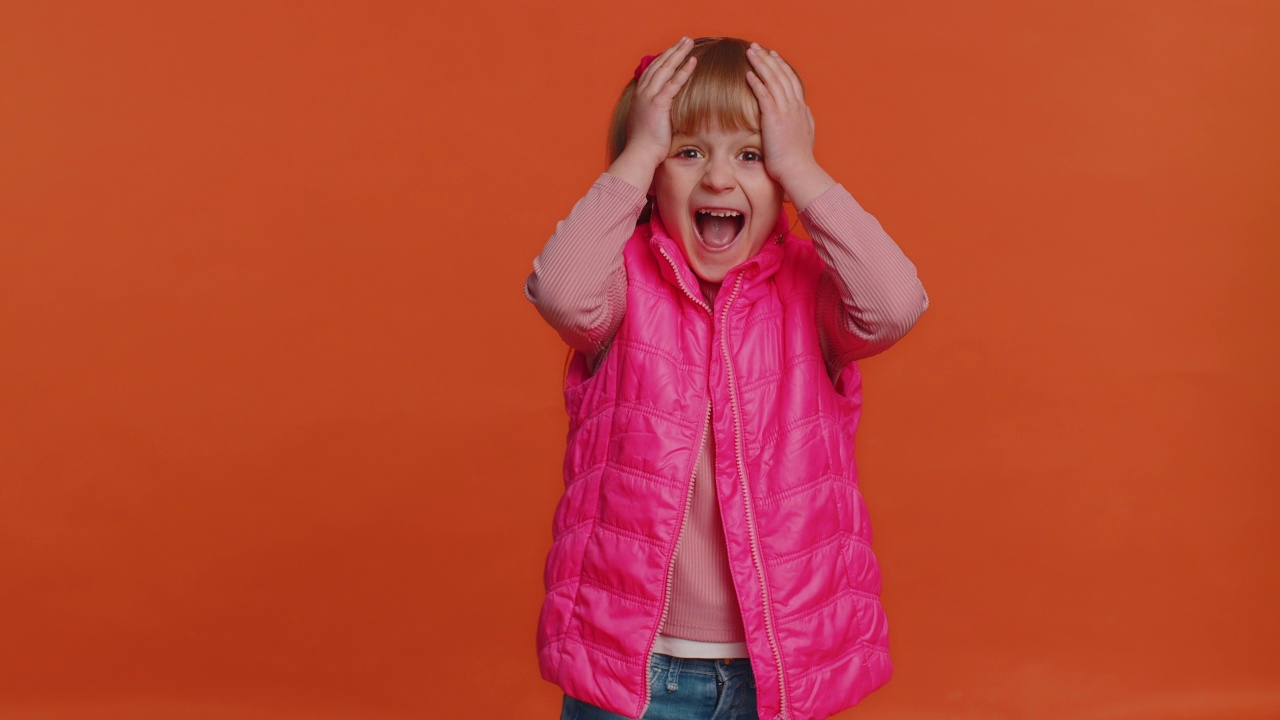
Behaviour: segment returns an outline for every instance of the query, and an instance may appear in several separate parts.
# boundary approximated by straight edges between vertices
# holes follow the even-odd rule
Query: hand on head
[[[666,158],[672,142],[671,108],[674,98],[692,74],[697,59],[688,56],[695,43],[685,36],[657,57],[640,73],[632,98],[627,125],[627,138],[626,151],[642,152],[653,158],[655,166]]]
[[[754,70],[747,73],[747,80],[760,106],[760,123],[766,170],[785,190],[789,199],[800,212],[837,182],[818,165],[814,155],[815,122],[804,98],[803,86],[793,69],[774,51],[767,51],[754,42],[746,53]]]
[[[766,50],[754,42],[747,51],[747,57],[755,71],[748,71],[746,79],[760,105],[760,122],[766,169],[776,181],[781,182],[790,175],[794,175],[808,165],[817,165],[814,156],[814,118],[805,101],[803,87],[796,73],[775,51]]]

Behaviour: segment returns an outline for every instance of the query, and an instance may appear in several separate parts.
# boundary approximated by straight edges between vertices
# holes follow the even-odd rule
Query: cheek
[[[650,186],[649,194],[657,199],[660,206],[670,206],[675,199],[675,194],[672,187],[673,183],[660,169],[656,174]]]
[[[649,188],[649,194],[653,196],[660,196],[669,189],[671,183],[667,173],[665,163],[658,166],[655,172]]]
[[[782,206],[781,197],[770,198],[769,202],[765,203],[762,211],[758,213],[756,220],[763,231],[767,232],[771,231],[776,224],[781,212]]]

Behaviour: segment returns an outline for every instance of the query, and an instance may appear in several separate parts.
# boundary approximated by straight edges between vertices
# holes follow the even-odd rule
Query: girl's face
[[[657,169],[654,180],[657,209],[667,230],[681,244],[690,267],[702,280],[719,283],[731,269],[756,255],[773,233],[781,210],[783,191],[765,170],[761,136],[757,130],[725,130],[716,124],[695,132],[674,134],[670,155]]]

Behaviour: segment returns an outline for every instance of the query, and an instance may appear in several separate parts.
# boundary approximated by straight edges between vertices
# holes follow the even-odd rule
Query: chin
[[[705,282],[714,283],[721,283],[728,272],[729,268],[708,268],[702,267],[695,263],[691,263],[691,268],[696,276]]]
[[[736,248],[737,252],[722,254],[706,252],[702,246],[695,241],[690,248],[690,243],[681,243],[685,258],[695,275],[704,281],[718,284],[734,268],[750,259],[757,253],[742,247]]]

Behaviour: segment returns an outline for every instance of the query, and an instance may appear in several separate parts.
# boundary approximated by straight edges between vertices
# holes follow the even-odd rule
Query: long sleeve
[[[525,294],[543,317],[560,335],[569,346],[594,357],[609,345],[617,331],[625,312],[626,278],[622,252],[635,227],[646,200],[644,191],[615,176],[602,174],[564,220],[557,224],[556,230],[533,263],[533,271],[525,283]]]
[[[928,306],[928,296],[918,278],[915,267],[872,215],[866,212],[842,186],[836,185],[827,191],[799,215],[814,244],[815,249],[827,267],[820,282],[818,298],[818,324],[828,365],[834,373],[851,361],[881,353],[905,336]]]

